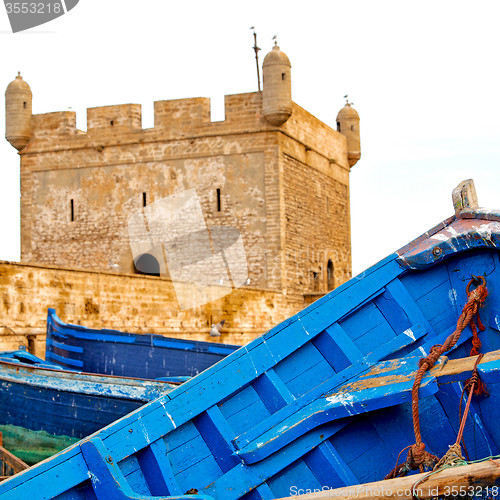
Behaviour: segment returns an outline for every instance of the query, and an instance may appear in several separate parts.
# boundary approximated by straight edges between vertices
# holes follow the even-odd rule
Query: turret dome
[[[30,86],[25,82],[20,74],[20,72],[18,72],[18,74],[15,79],[8,86],[5,93],[9,93],[15,91],[26,91],[31,92]]]
[[[344,107],[340,110],[337,116],[337,121],[340,121],[344,119],[350,118],[354,118],[359,120],[359,115],[356,110],[352,107],[351,103],[347,102]]]
[[[347,101],[344,107],[339,112],[337,116],[337,131],[346,136],[347,142],[347,152],[349,164],[351,167],[355,165],[361,156],[360,141],[360,134],[359,125],[360,119],[356,110],[352,107],[352,103]]]
[[[18,75],[8,86],[5,93],[6,113],[6,138],[16,149],[21,150],[28,144],[31,136],[32,102],[32,93],[29,85],[24,81],[19,72]]]
[[[291,65],[289,60],[285,53],[280,50],[279,46],[275,43],[273,48],[266,56],[263,63],[263,112],[264,116],[268,122],[276,126],[280,126],[284,124],[292,114],[291,85]]]
[[[268,53],[264,59],[263,63],[263,67],[271,65],[279,64],[283,64],[287,65],[291,67],[291,65],[288,57],[285,53],[281,51],[279,46],[275,43],[273,49]]]

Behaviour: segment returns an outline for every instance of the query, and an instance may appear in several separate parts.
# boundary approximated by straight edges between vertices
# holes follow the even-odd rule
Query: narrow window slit
[[[143,196],[143,207],[146,207],[147,203],[147,195],[144,191]]]
[[[70,204],[71,218],[71,222],[74,222],[74,201],[75,200],[71,199]]]
[[[217,211],[220,212],[221,210],[221,191],[219,187],[217,190]]]

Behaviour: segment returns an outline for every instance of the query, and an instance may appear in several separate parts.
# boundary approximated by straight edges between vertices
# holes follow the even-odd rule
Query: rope
[[[479,308],[488,295],[485,278],[480,275],[481,284],[471,292],[470,285],[478,283],[478,278],[474,276],[466,288],[468,299],[457,322],[456,330],[450,335],[442,345],[438,344],[432,347],[429,356],[419,359],[419,366],[412,389],[412,414],[414,427],[415,443],[409,449],[406,462],[395,467],[384,479],[388,479],[405,476],[409,471],[418,469],[423,473],[425,469],[433,468],[439,461],[438,457],[427,452],[423,443],[420,430],[418,393],[421,381],[427,371],[431,369],[440,356],[454,347],[459,339],[461,334],[466,327],[470,325],[474,335],[474,331],[478,342],[476,323],[481,331],[485,329],[479,317]],[[471,387],[477,384],[476,380]],[[466,411],[468,412],[469,403]]]

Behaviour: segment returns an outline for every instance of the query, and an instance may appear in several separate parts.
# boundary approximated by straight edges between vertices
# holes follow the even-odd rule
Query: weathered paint
[[[403,252],[393,254],[365,272],[362,278],[350,281],[161,398],[150,403],[40,465],[0,485],[0,500],[29,497],[35,485],[43,486],[45,498],[97,498],[125,490],[124,480],[138,498],[181,494],[193,487],[214,498],[256,500],[290,495],[290,485],[311,488],[345,486],[379,479],[393,468],[400,450],[413,442],[410,393],[420,351],[427,352],[453,332],[466,297],[465,287],[473,275],[485,276],[491,293],[479,312],[486,329],[481,334],[484,352],[500,349],[500,294],[500,263],[498,249],[481,237],[471,249],[469,231],[460,231],[459,224],[489,224],[491,219],[449,219],[407,246]],[[458,373],[445,369],[453,359],[467,357],[471,346],[471,331],[466,328],[455,347],[425,379],[420,392],[421,426],[427,450],[442,456],[456,439],[461,392],[456,384],[471,375],[468,361]],[[472,459],[499,452],[500,362],[497,355],[483,359],[479,370],[492,396],[474,401],[464,434],[466,442],[473,442]],[[406,265],[400,257],[420,246],[422,258],[433,245],[448,243],[430,237],[447,228],[455,220],[454,231],[446,231],[458,253],[451,248],[436,262],[423,258],[418,271]],[[89,472],[97,479],[117,477],[117,481],[108,481],[105,492],[89,479]],[[119,471],[110,471],[98,455],[110,458]],[[493,227],[492,240],[500,236]],[[450,304],[450,293],[457,303]]]
[[[87,372],[150,379],[156,379],[162,377],[194,376],[238,349],[240,346],[199,341],[170,338],[152,334],[135,334],[122,332],[115,330],[97,330],[77,325],[66,324],[58,318],[54,309],[49,309],[47,319],[46,359],[59,364],[66,368],[81,370]]]
[[[65,371],[23,351],[9,353],[0,353],[0,425],[21,427],[27,431],[47,431],[50,435],[64,439],[71,438],[82,439],[124,415],[169,392],[178,386],[164,382],[95,375]],[[67,446],[71,441],[65,441]]]

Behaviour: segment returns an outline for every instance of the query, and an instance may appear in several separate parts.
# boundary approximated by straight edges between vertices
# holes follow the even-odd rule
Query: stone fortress
[[[263,91],[225,96],[225,121],[211,122],[209,98],[193,98],[154,102],[154,128],[142,129],[140,104],[116,105],[87,109],[87,132],[76,129],[76,113],[69,111],[32,115],[32,90],[19,74],[6,90],[6,138],[19,152],[21,160],[21,263],[0,262],[0,275],[2,347],[15,347],[24,339],[29,348],[43,355],[44,329],[47,307],[53,307],[64,321],[100,328],[114,328],[135,332],[150,332],[208,340],[211,322],[227,320],[220,341],[242,345],[351,277],[349,173],[360,157],[359,115],[348,102],[338,114],[336,131],[291,101],[291,67],[289,59],[276,44],[263,61]],[[154,202],[187,189],[196,189],[207,226],[233,226],[241,232],[247,258],[249,283],[220,299],[184,312],[179,310],[170,276],[143,269],[131,252],[126,223],[132,214]],[[162,266],[162,254],[153,250],[145,258]]]

